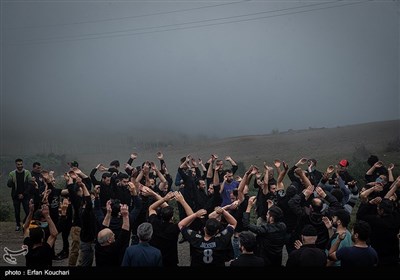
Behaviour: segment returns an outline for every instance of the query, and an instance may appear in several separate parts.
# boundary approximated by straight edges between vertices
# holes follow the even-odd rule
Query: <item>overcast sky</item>
[[[272,129],[286,130],[313,127],[329,127],[399,118],[399,1],[232,1],[53,1],[1,1],[1,134],[15,130],[25,136],[41,131],[43,139],[47,137],[46,131],[56,134],[63,130],[69,133],[86,129],[101,131],[123,131],[133,127],[150,127],[218,137],[270,133]]]

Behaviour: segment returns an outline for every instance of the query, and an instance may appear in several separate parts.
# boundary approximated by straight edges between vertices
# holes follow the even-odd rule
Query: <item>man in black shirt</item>
[[[49,213],[49,209],[48,205],[43,205],[41,212],[49,226],[50,235],[45,243],[45,233],[43,229],[40,224],[34,225],[26,225],[24,229],[24,234],[25,238],[23,243],[28,246],[29,251],[25,257],[26,259],[26,267],[47,267],[52,266],[52,261],[53,253],[52,248],[54,245],[58,232],[54,223],[51,218]],[[32,216],[29,216],[29,223]],[[31,207],[33,212],[33,203]]]
[[[241,255],[230,263],[230,266],[235,267],[262,267],[266,264],[264,264],[264,259],[260,257],[254,255],[254,250],[256,249],[257,245],[256,240],[256,236],[252,233],[248,231],[244,231],[239,234],[240,245]]]
[[[237,222],[227,211],[220,207],[217,207],[216,213],[223,216],[228,224],[228,225],[224,230],[220,231],[220,222],[214,218],[207,220],[204,229],[204,235],[187,228],[196,218],[201,218],[207,213],[206,210],[202,209],[180,221],[178,225],[184,238],[188,241],[193,248],[191,258],[191,266],[224,266],[229,255],[231,244],[231,238],[235,229]]]

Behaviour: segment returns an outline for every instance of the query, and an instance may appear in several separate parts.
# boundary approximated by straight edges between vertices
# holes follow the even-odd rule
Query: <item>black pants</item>
[[[20,224],[20,208],[21,204],[22,204],[24,212],[25,212],[25,216],[23,220],[23,222],[24,224],[29,213],[29,199],[24,197],[23,199],[14,198],[13,200],[13,204],[14,208],[16,225],[18,226],[22,226]]]

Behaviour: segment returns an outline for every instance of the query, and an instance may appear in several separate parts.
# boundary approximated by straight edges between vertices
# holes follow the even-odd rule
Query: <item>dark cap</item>
[[[314,226],[310,225],[305,225],[302,230],[301,234],[304,236],[318,236],[317,231]]]
[[[67,164],[71,167],[79,167],[79,165],[77,161],[72,161]]]
[[[118,160],[114,160],[110,162],[110,166],[114,166],[119,167],[120,166],[120,162]]]

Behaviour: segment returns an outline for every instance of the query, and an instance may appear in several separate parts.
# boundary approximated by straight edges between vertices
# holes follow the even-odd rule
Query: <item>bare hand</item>
[[[129,212],[128,209],[128,205],[124,204],[121,204],[120,207],[120,212],[123,218],[124,217],[128,217]]]
[[[204,215],[208,214],[206,213],[208,212],[204,209],[201,209],[199,210],[195,213],[197,218],[204,218]]]
[[[394,170],[392,169],[396,166],[392,163],[390,163],[387,168],[389,170]]]
[[[138,157],[138,154],[136,153],[132,153],[131,155],[130,153],[130,157],[133,161],[134,160]]]
[[[281,161],[279,159],[275,159],[273,163],[275,164],[273,165],[277,168],[280,168],[281,164]]]
[[[296,240],[294,243],[294,247],[297,249],[300,249],[302,246],[303,245],[301,241],[300,240]]]
[[[332,223],[329,219],[328,217],[324,216],[323,215],[322,220],[324,223],[326,228],[328,229],[332,228]]]
[[[306,163],[307,162],[307,158],[301,158],[297,163],[296,165],[302,165]]]
[[[163,160],[163,154],[160,150],[159,153],[158,151],[156,155],[159,160]]]
[[[333,165],[329,165],[326,170],[326,173],[329,174],[333,173],[335,169]]]

